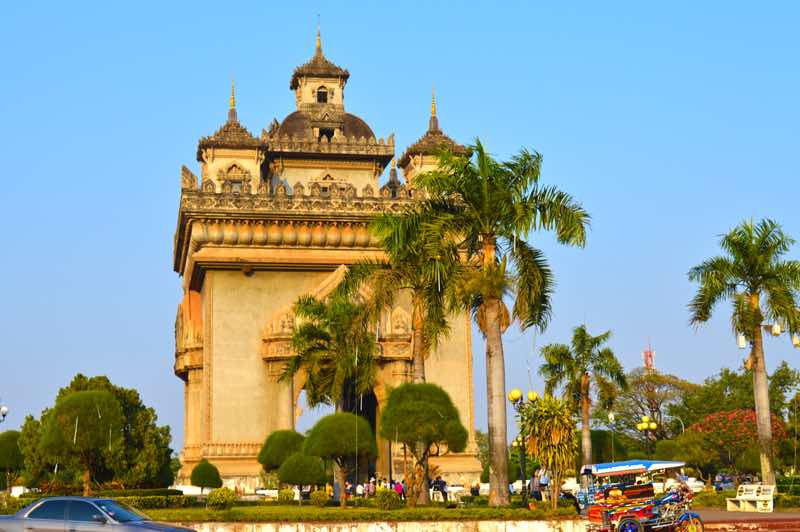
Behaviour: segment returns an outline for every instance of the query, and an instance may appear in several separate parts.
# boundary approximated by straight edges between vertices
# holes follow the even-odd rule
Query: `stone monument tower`
[[[226,483],[249,489],[256,487],[261,467],[255,459],[266,436],[274,430],[293,428],[300,411],[297,402],[303,384],[301,375],[289,383],[276,381],[292,351],[290,339],[294,325],[293,303],[303,293],[324,297],[338,284],[346,266],[364,258],[382,255],[367,227],[371,217],[380,212],[397,212],[414,200],[392,167],[387,184],[379,187],[379,178],[395,155],[394,135],[378,139],[364,120],[345,111],[344,92],[350,73],[325,58],[318,33],[314,57],[293,71],[289,87],[295,94],[296,110],[255,137],[238,121],[233,86],[227,120],[214,134],[200,139],[197,152],[199,178],[185,166],[181,169],[181,197],[174,243],[174,269],[182,278],[183,297],[176,315],[175,374],[184,381],[185,435],[180,476],[184,480],[202,457],[217,465]],[[480,472],[474,435],[471,329],[468,315],[453,316],[450,336],[426,359],[427,381],[439,384],[451,395],[470,434],[466,452],[444,455],[433,460],[453,482],[475,481]],[[411,380],[409,306],[400,304],[383,316],[379,325],[379,373],[372,398],[375,425],[390,387]],[[435,151],[445,145],[456,151],[464,149],[440,131],[434,101],[427,133],[404,152],[399,164],[408,179],[435,166]],[[375,466],[377,474],[399,478],[403,465],[401,448],[379,438],[379,457]]]

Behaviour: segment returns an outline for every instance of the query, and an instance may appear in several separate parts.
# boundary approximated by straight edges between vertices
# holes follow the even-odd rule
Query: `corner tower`
[[[457,143],[443,132],[440,128],[437,115],[435,91],[432,91],[430,114],[428,128],[424,135],[406,149],[398,162],[408,183],[413,184],[413,180],[416,175],[436,169],[438,162],[438,155],[443,149],[447,149],[456,154],[467,154],[468,150],[463,146]]]

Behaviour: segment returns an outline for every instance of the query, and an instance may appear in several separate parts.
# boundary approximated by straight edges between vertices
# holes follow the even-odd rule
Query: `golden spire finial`
[[[320,54],[322,50],[321,41],[320,20],[320,16],[318,15],[317,33],[316,40],[316,51]]]
[[[432,85],[432,90],[431,111],[431,117],[436,117],[436,109],[435,90],[435,86]]]
[[[231,87],[231,93],[229,103],[231,111],[232,110],[234,110],[236,105],[235,94],[234,80],[232,78]]]
[[[394,156],[391,161],[391,169],[395,169],[396,167],[396,159]]]

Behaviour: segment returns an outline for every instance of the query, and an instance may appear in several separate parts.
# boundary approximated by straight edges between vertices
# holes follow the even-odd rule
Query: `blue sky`
[[[427,127],[431,83],[436,85],[440,123],[446,132],[463,143],[478,137],[501,159],[524,146],[544,153],[544,179],[573,194],[594,216],[586,250],[560,248],[549,235],[536,235],[532,241],[546,251],[557,276],[553,323],[542,336],[511,329],[506,336],[507,385],[541,389],[538,348],[549,342],[568,340],[571,328],[585,321],[592,332],[613,331],[611,345],[628,368],[641,364],[641,352],[651,341],[659,368],[697,381],[743,359],[729,331],[726,307],[700,331],[689,327],[686,305],[693,292],[686,270],[717,251],[718,235],[745,218],[770,216],[800,238],[797,204],[800,95],[800,5],[788,2],[556,3],[319,3],[176,3],[6,3],[0,17],[3,81],[0,85],[0,152],[4,173],[2,192],[5,227],[0,276],[4,281],[0,311],[0,398],[13,409],[4,428],[18,427],[27,413],[39,414],[76,372],[108,375],[115,383],[136,388],[173,430],[177,449],[182,441],[182,383],[172,374],[174,313],[181,291],[170,261],[182,163],[195,169],[196,141],[224,122],[231,76],[236,79],[239,119],[254,132],[295,108],[288,84],[292,69],[312,56],[317,15],[321,15],[325,55],[351,72],[346,95],[347,110],[363,117],[380,137],[394,132],[400,148],[414,141]],[[476,425],[486,426],[483,343],[475,340]],[[784,359],[796,367],[799,353],[783,338],[766,342],[769,367]]]

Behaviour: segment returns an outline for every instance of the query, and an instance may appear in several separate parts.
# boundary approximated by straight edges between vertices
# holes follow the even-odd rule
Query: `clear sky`
[[[544,179],[573,194],[594,216],[586,250],[560,248],[545,234],[532,239],[549,256],[558,282],[553,323],[542,336],[511,329],[505,338],[507,385],[541,389],[539,347],[548,342],[569,340],[571,328],[585,321],[592,332],[613,331],[611,345],[628,369],[641,364],[641,352],[651,341],[659,369],[697,381],[744,359],[730,332],[726,307],[708,326],[696,331],[688,325],[687,303],[693,291],[686,270],[717,251],[718,235],[745,218],[771,216],[799,238],[797,158],[800,146],[800,4],[793,2],[606,2],[566,3],[322,2],[309,3],[157,2],[5,2],[0,15],[0,145],[4,230],[0,276],[3,282],[0,310],[0,398],[12,408],[5,428],[17,427],[28,413],[38,414],[76,372],[107,375],[117,384],[136,388],[175,434],[175,449],[182,443],[182,382],[173,375],[173,322],[181,291],[170,261],[182,163],[197,171],[196,142],[225,121],[231,76],[236,78],[239,118],[254,133],[295,109],[288,83],[293,68],[311,57],[319,13],[326,56],[352,73],[346,92],[346,109],[365,118],[379,137],[394,132],[400,151],[424,132],[427,124],[431,84],[435,82],[441,126],[461,143],[478,137],[501,159],[526,146],[544,153]],[[477,427],[486,427],[483,345],[477,334],[474,346]],[[799,354],[785,337],[765,344],[770,368],[785,359],[796,367]]]

